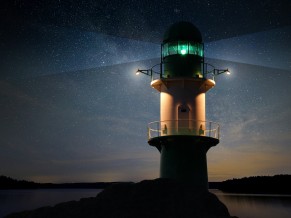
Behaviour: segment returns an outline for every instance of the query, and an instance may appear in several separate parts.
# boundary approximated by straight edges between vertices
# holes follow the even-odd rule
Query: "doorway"
[[[190,132],[189,124],[190,120],[189,121],[190,115],[190,108],[186,105],[180,105],[178,108],[178,133],[181,134],[189,134]]]

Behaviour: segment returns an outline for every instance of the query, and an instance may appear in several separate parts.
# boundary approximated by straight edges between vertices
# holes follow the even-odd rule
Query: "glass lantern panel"
[[[188,42],[186,41],[179,41],[178,44],[178,54],[184,55],[189,53],[189,51]]]
[[[172,43],[168,43],[168,49],[169,55],[173,55],[179,53],[177,52],[178,50],[177,42],[170,42]]]

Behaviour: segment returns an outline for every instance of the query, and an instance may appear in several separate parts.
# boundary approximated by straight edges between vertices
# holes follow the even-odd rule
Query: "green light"
[[[162,53],[163,57],[167,57],[167,56],[179,54],[181,55],[185,55],[189,54],[192,55],[196,55],[202,57],[204,56],[203,48],[203,44],[195,42],[181,41],[177,41],[175,42],[171,42],[163,44],[162,51]]]
[[[188,54],[188,42],[186,41],[179,41],[178,44],[178,53],[182,55]]]
[[[185,55],[187,51],[185,50],[187,49],[182,49],[181,52],[182,55]]]

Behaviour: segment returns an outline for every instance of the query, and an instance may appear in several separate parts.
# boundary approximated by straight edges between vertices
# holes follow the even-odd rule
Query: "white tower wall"
[[[189,78],[157,80],[152,82],[152,87],[160,91],[160,107],[161,135],[169,135],[182,134],[190,131],[194,134],[198,134],[199,129],[205,130],[205,125],[204,121],[206,120],[205,109],[205,92],[211,88],[215,85],[214,81],[210,80],[205,80]]]

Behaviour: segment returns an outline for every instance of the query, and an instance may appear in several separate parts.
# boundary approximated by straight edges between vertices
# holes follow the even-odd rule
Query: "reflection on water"
[[[236,216],[240,218],[276,218],[274,217],[283,218],[291,218],[291,196],[277,195],[262,195],[248,194],[244,194],[224,193],[218,190],[211,190],[212,193],[216,194],[219,199],[226,205],[231,215]]]
[[[97,189],[38,189],[34,190],[0,190],[0,218],[8,214],[13,212],[17,212],[26,210],[30,210],[45,206],[52,206],[58,203],[75,200],[79,200],[81,198],[95,197],[98,193],[103,190]]]
[[[10,213],[19,211],[36,209],[36,208],[44,206],[52,206],[58,203],[74,200],[78,200],[81,198],[94,197],[103,190],[91,189],[42,189],[38,190],[0,190],[0,218]],[[291,218],[291,196],[273,195],[264,195],[244,194],[224,193],[218,190],[211,190],[212,193],[216,194],[221,201],[227,206],[231,215],[241,218]]]

